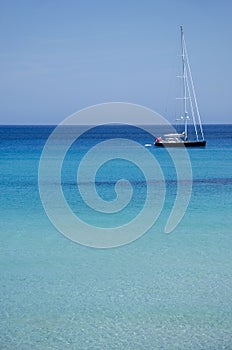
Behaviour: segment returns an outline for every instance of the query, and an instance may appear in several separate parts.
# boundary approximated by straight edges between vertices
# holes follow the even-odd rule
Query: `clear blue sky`
[[[146,0],[140,1],[80,0],[0,0],[0,124],[56,124],[79,109],[98,103],[113,101],[121,101],[141,104],[153,109],[165,116],[169,97],[170,84],[174,70],[172,64],[178,55],[179,43],[179,25],[183,25],[202,118],[204,123],[232,123],[232,98],[231,94],[232,70],[232,2],[224,0],[219,1],[199,0]]]

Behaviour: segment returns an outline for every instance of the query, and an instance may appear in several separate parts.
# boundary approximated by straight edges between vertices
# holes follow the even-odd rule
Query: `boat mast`
[[[187,68],[188,66],[188,72],[190,80],[192,93],[196,109],[196,112],[198,121],[200,128],[202,140],[204,140],[204,135],[203,131],[201,118],[199,110],[196,96],[195,89],[194,85],[191,71],[190,66],[187,50],[184,38],[183,36],[183,49],[185,53]],[[196,134],[198,140],[198,134],[197,132],[195,118],[195,117],[193,112],[194,124]],[[182,31],[183,33],[183,28]]]
[[[187,79],[186,72],[185,57],[184,38],[183,32],[183,28],[184,27],[180,26],[181,32],[181,50],[182,64],[182,68],[183,86],[183,90],[184,116],[185,135],[185,139],[186,141],[188,136],[187,133],[187,121],[188,117],[187,106]]]
[[[183,28],[181,25],[181,30],[182,36],[181,34],[182,40],[182,49],[184,53],[184,55],[185,73],[186,73],[185,78],[186,86],[189,93],[190,103],[194,125],[196,136],[198,141],[198,135],[194,111],[191,98],[191,94],[192,94],[194,101],[198,122],[200,129],[202,140],[204,140],[204,136],[201,119],[196,96],[195,89],[193,82],[192,74],[189,62],[188,54],[185,41],[184,38]],[[188,81],[188,77],[189,77],[191,89],[191,93]]]

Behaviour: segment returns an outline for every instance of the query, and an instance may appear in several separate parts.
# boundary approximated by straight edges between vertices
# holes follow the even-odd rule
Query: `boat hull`
[[[167,142],[163,141],[159,142],[155,142],[154,145],[158,147],[205,147],[206,145],[206,141],[204,140],[200,141],[190,141],[172,142]]]

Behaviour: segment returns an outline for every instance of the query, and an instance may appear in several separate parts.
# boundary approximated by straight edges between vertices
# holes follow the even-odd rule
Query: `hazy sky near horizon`
[[[175,65],[179,54],[179,26],[183,24],[201,114],[204,123],[232,123],[232,102],[230,85],[232,80],[232,2],[225,0],[215,2],[207,0],[156,0],[133,1],[89,0],[0,0],[0,94],[1,98],[0,111],[0,124],[56,124],[76,111],[94,104],[113,101],[119,101],[140,104],[155,110],[172,122],[172,113],[168,107],[177,95],[172,91],[173,81],[176,77]]]

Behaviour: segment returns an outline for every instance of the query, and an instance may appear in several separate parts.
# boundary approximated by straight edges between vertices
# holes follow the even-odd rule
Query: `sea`
[[[97,247],[93,244],[84,244],[68,238],[50,219],[40,195],[39,168],[41,156],[45,145],[55,126],[0,126],[0,206],[1,210],[0,233],[0,301],[0,350],[62,350],[66,349],[83,350],[178,350],[228,350],[232,349],[232,145],[232,125],[204,125],[205,137],[207,144],[205,148],[192,148],[185,150],[190,160],[192,174],[185,182],[193,188],[182,218],[172,232],[166,233],[165,227],[176,200],[179,180],[175,165],[167,150],[153,146],[154,136],[138,126],[114,125],[102,125],[83,132],[79,139],[73,142],[62,163],[61,186],[65,200],[72,212],[93,227],[112,228],[125,225],[138,215],[145,206],[148,184],[152,182],[156,192],[155,202],[149,201],[148,216],[153,215],[153,209],[159,212],[155,221],[144,233],[127,243],[111,247]],[[133,140],[128,150],[121,147],[122,157],[114,157],[108,146],[102,148],[100,153],[109,159],[96,170],[91,162],[87,162],[86,181],[83,188],[90,194],[95,189],[94,195],[111,205],[117,198],[116,183],[123,178],[121,190],[125,184],[125,193],[132,192],[129,202],[118,210],[99,211],[85,203],[78,186],[77,170],[89,150],[98,144],[115,138]],[[137,155],[137,145],[141,145],[154,160],[154,167],[149,163],[154,178],[144,175],[142,160],[139,165],[127,159],[128,153]],[[43,185],[51,195],[57,187],[48,166],[48,179],[44,179]],[[74,128],[67,128],[60,142],[74,132]],[[63,207],[59,207],[59,216],[65,221],[66,216],[61,217]],[[163,174],[163,178],[155,179],[158,172]],[[53,202],[49,200],[57,209],[56,196]],[[184,161],[180,173],[184,175]],[[95,151],[95,162],[99,156]],[[180,148],[179,157],[184,153]],[[68,228],[68,218],[65,223]]]

